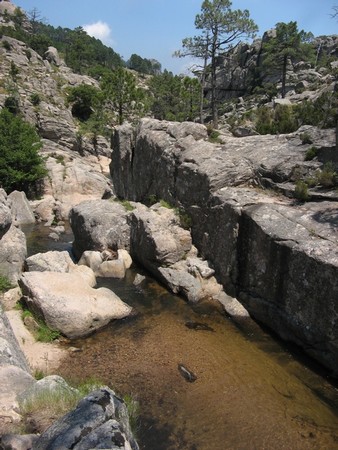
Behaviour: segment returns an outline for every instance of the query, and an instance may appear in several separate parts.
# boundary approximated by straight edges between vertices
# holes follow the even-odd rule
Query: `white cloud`
[[[87,32],[87,34],[91,36],[101,40],[105,45],[111,46],[116,44],[113,39],[112,35],[112,31],[108,24],[104,22],[100,21],[98,21],[92,24],[83,25],[83,29]]]

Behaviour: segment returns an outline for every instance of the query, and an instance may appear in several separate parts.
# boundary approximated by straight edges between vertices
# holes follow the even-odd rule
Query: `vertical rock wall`
[[[137,129],[129,128],[128,133],[133,133],[133,138],[129,139],[118,131],[114,142],[111,169],[115,190],[118,196],[144,202],[149,194],[184,207],[192,220],[192,231],[193,241],[202,257],[210,261],[226,291],[240,300],[253,317],[271,328],[283,338],[295,342],[323,364],[335,371],[338,366],[338,308],[337,304],[338,294],[338,201],[296,204],[289,199],[256,188],[261,182],[262,174],[291,183],[293,171],[304,164],[304,150],[295,135],[283,137],[259,136],[238,139],[230,138],[222,145],[211,144],[192,132],[184,134],[184,124],[179,125],[182,133],[172,134],[173,124],[148,120],[142,122]],[[318,162],[304,166],[304,170],[313,170]]]

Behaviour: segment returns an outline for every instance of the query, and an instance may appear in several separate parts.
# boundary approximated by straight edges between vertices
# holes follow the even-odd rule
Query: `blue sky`
[[[72,28],[83,26],[87,32],[102,40],[105,44],[110,46],[126,60],[134,53],[144,58],[156,58],[162,65],[162,69],[167,69],[177,73],[185,73],[190,61],[171,57],[174,51],[180,49],[182,39],[196,34],[194,23],[195,16],[200,12],[202,0],[45,0],[15,0],[11,2],[28,12],[36,8],[50,25]],[[338,34],[338,19],[332,19],[333,6],[338,4],[338,0],[232,0],[232,9],[248,9],[251,16],[259,27],[258,37],[279,22],[297,21],[299,29],[310,31],[316,36],[327,34]]]

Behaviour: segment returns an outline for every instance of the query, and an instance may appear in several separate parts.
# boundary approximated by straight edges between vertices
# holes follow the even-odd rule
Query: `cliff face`
[[[273,36],[274,30],[265,32],[262,39],[258,39],[251,44],[243,43],[237,46],[232,50],[218,57],[217,64],[217,80],[216,84],[220,101],[251,94],[259,82],[281,84],[281,74],[276,72],[271,71],[267,72],[263,65],[264,59],[263,44]],[[289,97],[293,96],[297,90],[307,88],[313,84],[329,84],[335,79],[332,75],[332,69],[336,66],[327,67],[311,68],[311,65],[300,60],[293,65],[289,63],[286,79],[286,89]],[[317,55],[317,60],[322,57],[331,60],[336,60],[338,56],[338,35],[316,37],[312,43],[314,49]],[[209,94],[209,87],[207,83],[206,89],[207,97]]]
[[[191,217],[193,241],[202,256],[211,262],[227,293],[237,296],[253,317],[267,325],[285,339],[294,341],[326,366],[335,370],[338,362],[337,340],[338,336],[336,302],[338,291],[338,241],[336,236],[338,203],[334,192],[325,192],[327,197],[332,196],[332,201],[297,203],[293,200],[258,188],[266,184],[293,192],[296,173],[312,174],[322,165],[317,161],[304,162],[305,148],[297,133],[281,136],[254,136],[243,138],[225,137],[222,145],[209,143],[201,125],[171,123],[145,119],[135,128],[127,124],[118,129],[114,138],[111,172],[117,196],[145,202],[150,197],[162,198],[171,203],[182,206]],[[336,146],[333,129],[318,133],[325,149]]]
[[[107,177],[110,149],[109,143],[100,135],[95,141],[90,134],[85,134],[81,132],[79,125],[71,114],[71,109],[66,102],[66,89],[70,86],[77,86],[82,84],[97,85],[95,80],[85,76],[74,74],[64,63],[57,53],[56,49],[50,48],[47,55],[48,59],[43,59],[33,50],[29,48],[22,42],[4,35],[0,39],[0,107],[3,107],[7,98],[13,95],[18,99],[20,114],[37,129],[43,144],[42,152],[45,159],[49,175],[44,182],[44,191],[45,197],[36,205],[38,219],[51,222],[55,219],[67,219],[70,208],[83,200],[99,198],[112,189]],[[14,66],[18,70],[14,79],[10,72]],[[34,101],[34,97],[39,99],[38,105]]]

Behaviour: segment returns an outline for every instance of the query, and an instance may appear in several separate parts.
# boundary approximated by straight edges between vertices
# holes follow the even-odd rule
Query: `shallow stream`
[[[296,351],[288,347],[252,321],[237,323],[227,317],[218,305],[207,303],[191,306],[182,299],[169,293],[149,276],[139,287],[132,285],[137,268],[129,270],[125,280],[99,279],[99,285],[111,288],[127,303],[133,306],[137,313],[134,317],[112,323],[103,330],[87,338],[71,342],[69,346],[80,350],[71,352],[61,364],[58,373],[68,379],[78,380],[93,377],[107,384],[122,396],[130,395],[139,402],[140,408],[137,435],[141,450],[300,450],[338,450],[338,390],[321,369]],[[46,229],[36,227],[25,230],[30,254],[51,249],[70,250],[71,234],[68,230],[58,242],[50,241]],[[177,368],[181,363],[197,376],[196,382],[188,382]]]

